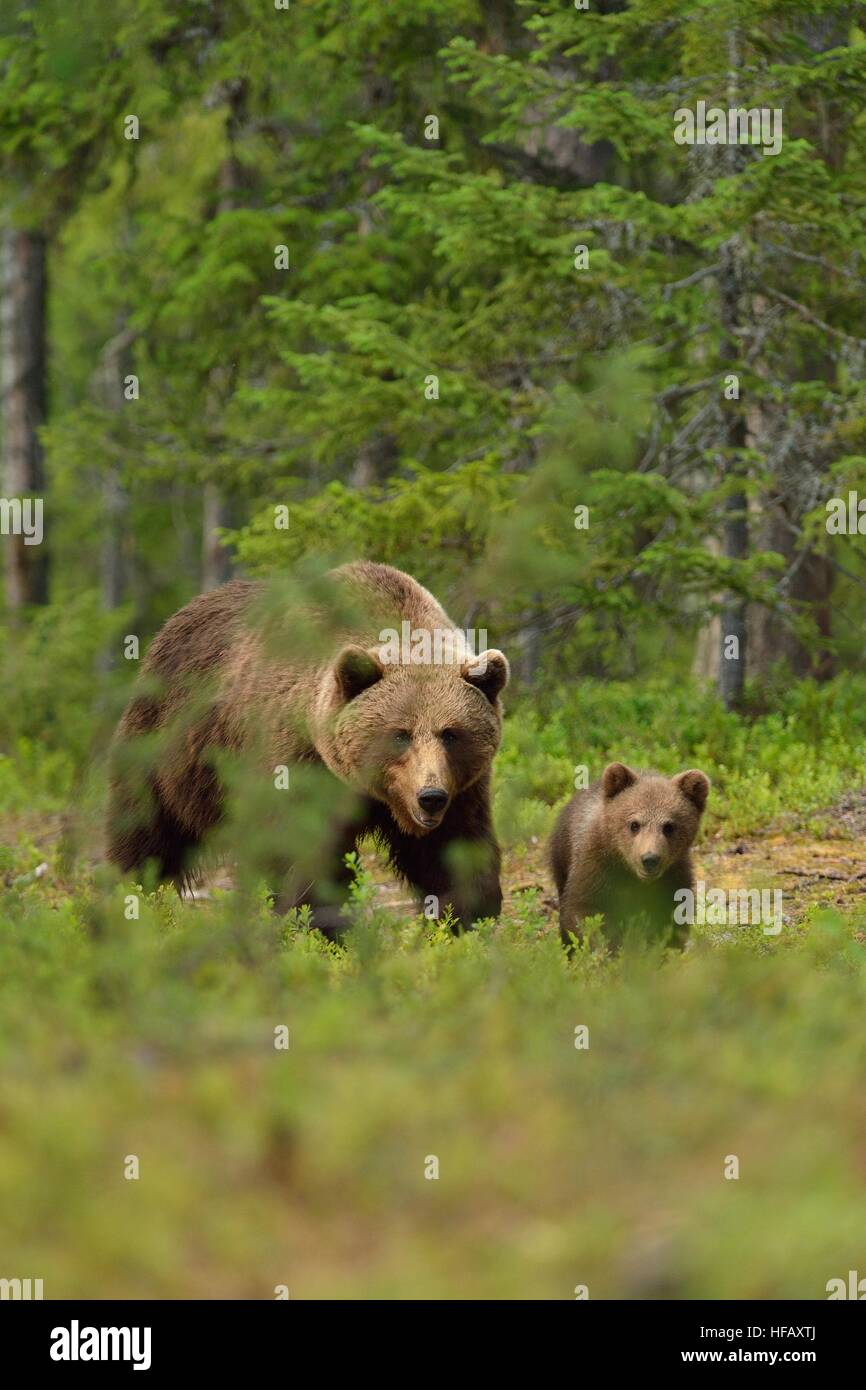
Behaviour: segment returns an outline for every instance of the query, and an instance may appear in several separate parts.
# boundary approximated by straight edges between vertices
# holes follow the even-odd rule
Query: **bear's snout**
[[[416,825],[426,831],[436,829],[440,823],[450,800],[449,793],[443,788],[432,785],[424,785],[417,794],[416,801],[416,808],[411,811],[412,817]]]
[[[385,798],[397,823],[409,834],[423,836],[439,827],[459,786],[446,749],[439,738],[427,735],[425,731],[414,730],[402,754],[391,764],[383,781]]]
[[[634,872],[642,879],[653,880],[661,875],[667,866],[670,858],[667,845],[662,841],[662,837],[649,828],[635,837],[636,842],[633,847],[632,863]]]

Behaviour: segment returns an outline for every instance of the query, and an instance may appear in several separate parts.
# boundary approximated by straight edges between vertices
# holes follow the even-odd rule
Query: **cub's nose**
[[[418,794],[417,799],[422,810],[431,815],[435,814],[443,809],[448,800],[448,793],[440,788],[430,787],[424,787]]]
[[[641,856],[641,864],[647,872],[654,872],[659,866],[662,860],[658,854],[647,853]]]

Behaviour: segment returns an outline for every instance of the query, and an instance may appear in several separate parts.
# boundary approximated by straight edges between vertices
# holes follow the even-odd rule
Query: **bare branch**
[[[662,299],[667,300],[674,291],[690,286],[717,273],[720,269],[720,264],[714,264],[699,270],[679,281],[670,283],[662,286]]]
[[[862,349],[866,349],[866,340],[847,333],[825,322],[812,312],[808,307],[779,291],[765,286],[762,292],[797,312],[805,320],[822,331],[842,340],[853,344]]]

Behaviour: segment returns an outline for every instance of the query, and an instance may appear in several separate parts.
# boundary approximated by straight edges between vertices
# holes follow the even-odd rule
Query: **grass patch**
[[[586,767],[591,780],[599,776],[607,762],[614,760],[672,775],[692,765],[702,768],[714,783],[704,823],[704,834],[732,837],[750,834],[783,813],[802,818],[831,804],[846,788],[866,784],[866,678],[847,675],[825,685],[803,682],[783,690],[772,710],[742,714],[726,711],[712,691],[687,683],[676,686],[667,679],[645,685],[587,680],[554,692],[542,707],[519,703],[506,722],[505,739],[497,763],[497,819],[504,842],[513,845],[548,831],[556,808],[573,793],[576,767]]]

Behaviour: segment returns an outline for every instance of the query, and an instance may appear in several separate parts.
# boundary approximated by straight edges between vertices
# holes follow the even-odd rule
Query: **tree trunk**
[[[747,654],[747,605],[744,599],[735,595],[729,595],[720,614],[720,636],[718,690],[727,709],[739,708],[743,703],[746,658]],[[728,498],[726,505],[726,517],[723,528],[723,552],[726,559],[745,560],[749,554],[748,531],[746,516],[747,501],[745,493],[737,492]]]
[[[43,453],[39,432],[46,418],[46,244],[42,233],[17,229],[7,231],[2,247],[2,396],[4,496],[9,500],[39,500],[44,504],[45,478]],[[24,534],[11,534],[3,538],[5,553],[5,590],[8,609],[14,613],[31,604],[45,604],[48,599],[48,560],[45,544],[25,544]]]
[[[543,650],[543,629],[542,624],[543,602],[542,595],[534,594],[533,599],[536,609],[535,615],[521,628],[516,637],[516,646],[518,655],[516,663],[516,673],[518,684],[530,690],[535,686],[541,662]]]
[[[207,590],[217,587],[232,577],[231,557],[217,533],[217,528],[230,527],[233,523],[232,509],[229,502],[215,484],[208,483],[204,486],[203,503],[202,589]]]
[[[730,591],[725,597],[720,613],[718,689],[726,708],[739,708],[743,701],[747,653],[747,602],[741,597]],[[733,238],[722,250],[719,281],[723,332],[722,355],[731,368],[735,364],[737,353],[737,330],[740,324],[741,302],[741,276],[738,264],[739,244]],[[748,505],[746,491],[738,488],[726,500],[722,536],[722,553],[727,560],[744,561],[749,556]],[[725,401],[726,419],[723,435],[727,477],[735,481],[743,477],[743,465],[737,452],[745,447],[747,440],[746,420],[739,402]]]
[[[124,529],[128,511],[128,500],[117,469],[112,464],[106,473],[103,486],[103,498],[105,513],[105,528],[100,559],[101,581],[101,605],[104,612],[112,612],[121,606],[125,593],[125,570],[123,548]]]
[[[207,590],[223,584],[232,577],[233,569],[231,554],[216,532],[218,527],[229,528],[235,524],[235,510],[231,501],[215,482],[207,482],[203,491],[202,530],[202,589]],[[217,209],[219,213],[231,211],[239,207],[244,181],[244,170],[236,154],[235,142],[246,114],[247,85],[243,79],[231,82],[228,93],[228,110],[226,119],[227,153],[220,167],[218,180],[219,194]],[[219,395],[219,372],[212,381]]]
[[[763,524],[758,543],[762,549],[772,550],[786,557],[792,576],[786,590],[787,596],[796,607],[808,611],[817,633],[817,644],[806,646],[789,624],[781,622],[778,614],[763,606],[755,605],[750,617],[749,675],[768,678],[778,663],[785,663],[793,676],[826,680],[833,676],[833,657],[830,649],[832,634],[832,597],[835,573],[828,559],[807,546],[804,555],[802,545],[801,518],[796,516],[794,531],[784,509],[779,516],[769,512]]]
[[[776,664],[784,661],[794,676],[809,676],[822,681],[833,676],[832,633],[834,570],[829,560],[803,541],[803,517],[830,489],[827,470],[830,459],[813,441],[810,453],[797,446],[776,461],[772,486],[775,499],[770,501],[759,539],[760,548],[774,550],[786,558],[791,576],[786,593],[795,606],[808,612],[817,634],[817,644],[805,645],[789,625],[781,622],[775,613],[757,605],[750,617],[751,637],[749,673],[767,678]],[[844,168],[847,143],[839,134],[846,127],[842,111],[831,101],[819,94],[813,138],[826,165],[836,174]],[[839,13],[802,16],[797,23],[803,38],[813,53],[822,53],[847,45],[853,11],[845,10]],[[834,355],[819,342],[804,353],[803,378],[833,382],[837,371]]]
[[[106,464],[102,485],[103,509],[103,531],[100,549],[100,585],[101,607],[104,612],[111,612],[120,607],[126,597],[127,583],[126,544],[129,503],[119,463],[111,457]],[[119,331],[103,350],[93,381],[92,389],[96,400],[105,410],[120,413],[125,407],[123,388],[124,379],[132,370],[131,346],[135,335],[124,323],[125,314],[119,315]],[[116,647],[112,639],[99,657],[99,669],[104,672],[110,670],[116,662]]]
[[[734,593],[728,593],[720,614],[720,653],[718,689],[726,708],[739,708],[743,702],[747,648],[747,603]],[[722,327],[721,357],[730,373],[736,367],[739,355],[739,330],[742,325],[742,268],[740,260],[744,250],[738,237],[732,237],[721,250],[719,284]],[[746,491],[738,488],[726,499],[721,548],[726,559],[739,562],[748,558],[749,548]],[[745,447],[747,437],[745,416],[740,402],[724,401],[726,420],[723,433],[727,477],[733,480],[741,479],[744,467],[738,452]],[[737,106],[738,92],[739,45],[736,30],[729,34],[728,105]],[[739,148],[732,144],[727,147],[724,156],[727,175],[736,173],[742,158]]]
[[[360,448],[350,475],[350,486],[360,489],[384,482],[388,475],[395,467],[399,460],[397,445],[392,435],[385,432],[380,432],[370,436]]]

